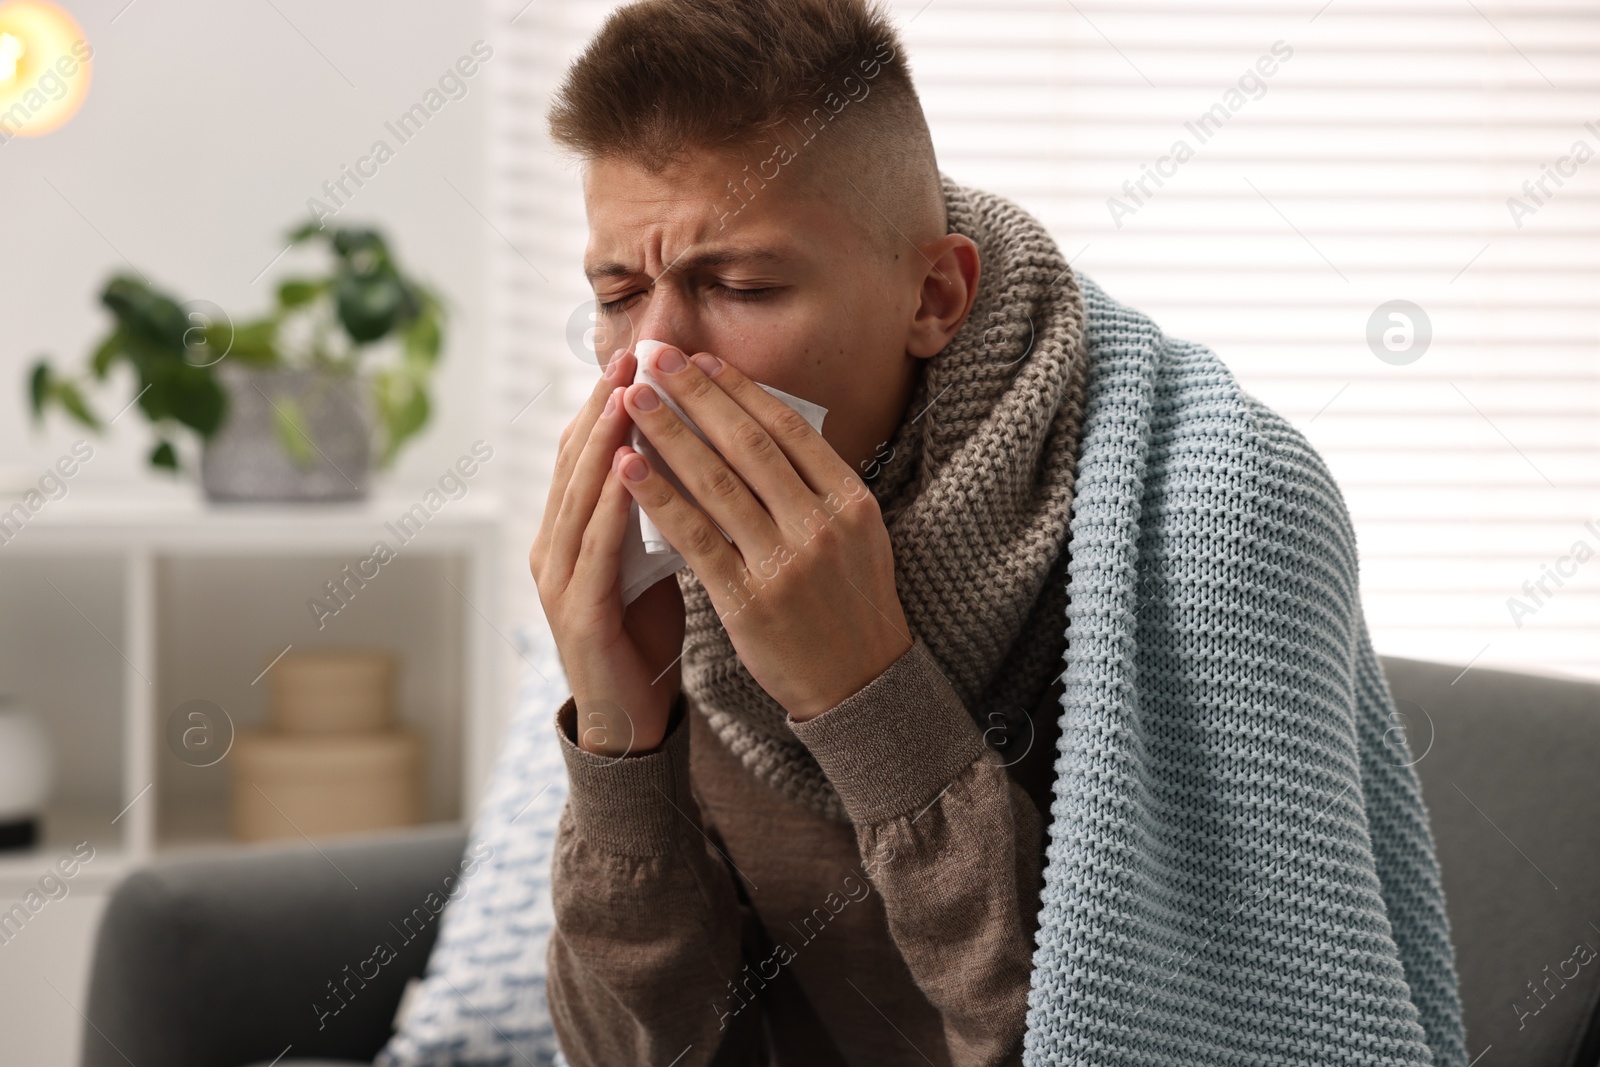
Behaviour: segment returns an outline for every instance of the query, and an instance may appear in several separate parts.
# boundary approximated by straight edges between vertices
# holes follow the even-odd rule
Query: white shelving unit
[[[168,750],[163,738],[166,717],[187,698],[215,699],[238,729],[257,725],[265,706],[265,681],[250,677],[282,650],[343,645],[388,646],[401,656],[400,716],[429,739],[428,822],[469,819],[490,767],[509,689],[502,604],[502,519],[498,501],[474,490],[430,512],[418,496],[374,499],[360,504],[303,506],[207,505],[189,494],[131,497],[92,496],[87,491],[49,502],[0,548],[0,687],[44,715],[57,743],[59,801],[47,812],[42,843],[29,851],[0,853],[0,900],[9,901],[81,840],[94,842],[97,854],[73,885],[107,885],[160,851],[226,843],[226,761],[197,774]],[[331,599],[322,582],[343,578],[382,541],[395,553],[365,585],[346,583],[347,603]],[[342,610],[319,621],[306,602],[317,596]]]

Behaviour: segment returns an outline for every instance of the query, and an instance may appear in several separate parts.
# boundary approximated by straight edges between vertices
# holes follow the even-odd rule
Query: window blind
[[[1015,199],[1049,226],[1074,266],[1174,335],[1214,348],[1248,390],[1296,424],[1326,458],[1346,497],[1360,542],[1365,609],[1380,653],[1600,677],[1600,123],[1600,4],[1590,0],[1521,4],[1458,0],[1395,3],[1126,0],[917,0],[892,4],[946,174]],[[588,295],[579,273],[585,231],[577,177],[551,151],[542,128],[550,90],[613,5],[585,0],[512,1],[497,10],[507,51],[496,107],[495,219],[504,236],[496,279],[496,345],[505,418],[547,388],[518,421],[514,476],[527,515],[538,516],[557,435],[594,377],[565,341]]]

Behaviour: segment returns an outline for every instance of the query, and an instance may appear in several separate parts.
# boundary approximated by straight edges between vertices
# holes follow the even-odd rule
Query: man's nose
[[[635,321],[632,343],[647,339],[659,341],[677,348],[688,355],[701,350],[695,343],[701,340],[695,319],[695,312],[683,295],[673,291],[673,287],[658,285],[644,302],[644,308]]]

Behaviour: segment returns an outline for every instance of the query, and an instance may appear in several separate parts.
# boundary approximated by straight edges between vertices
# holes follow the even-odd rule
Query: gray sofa
[[[157,863],[130,875],[115,892],[99,931],[85,1029],[83,1067],[226,1067],[311,1060],[369,1063],[384,1043],[406,979],[422,974],[436,931],[427,929],[334,1017],[318,1016],[328,985],[387,936],[388,923],[455,870],[465,845],[462,830],[413,832],[322,845],[263,849]],[[1600,1056],[1600,685],[1389,658],[1384,660],[1430,809],[1456,945],[1469,1048],[1475,1067],[1596,1067]]]

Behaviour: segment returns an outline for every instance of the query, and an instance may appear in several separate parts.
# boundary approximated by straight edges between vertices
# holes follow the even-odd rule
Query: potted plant
[[[381,234],[371,229],[321,228],[312,222],[289,234],[291,245],[322,240],[331,252],[331,268],[322,276],[292,278],[278,285],[275,308],[262,317],[239,323],[207,301],[181,302],[132,274],[113,275],[100,298],[114,319],[112,329],[91,353],[85,374],[63,377],[43,358],[33,367],[30,379],[31,405],[37,419],[54,406],[95,431],[104,425],[86,397],[87,381],[104,381],[120,362],[133,369],[138,391],[133,401],[156,431],[148,462],[173,472],[190,465],[181,460],[179,442],[190,433],[200,440],[200,479],[211,500],[339,500],[365,497],[372,466],[389,466],[402,444],[425,426],[431,412],[427,384],[439,357],[445,314],[437,293],[401,272]]]

